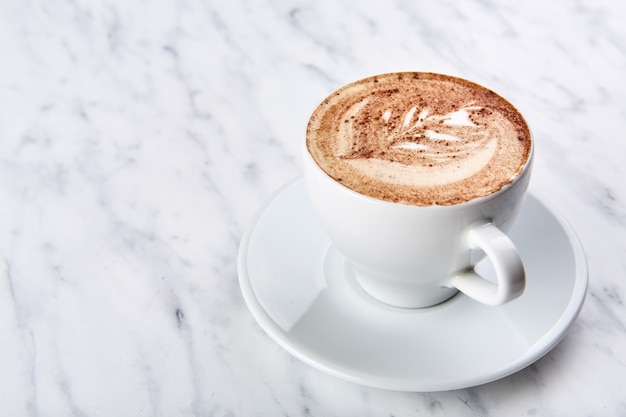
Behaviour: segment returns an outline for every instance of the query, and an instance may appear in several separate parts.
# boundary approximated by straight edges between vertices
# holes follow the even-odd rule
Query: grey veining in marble
[[[186,0],[149,2],[4,0],[0,10],[0,416],[257,416],[433,415],[608,416],[626,415],[626,257],[626,140],[626,6],[619,1],[423,1],[311,2]],[[395,70],[422,70],[448,73],[477,81],[504,95],[526,115],[538,144],[532,188],[549,199],[579,234],[590,264],[590,287],[585,307],[569,334],[552,352],[531,367],[500,381],[464,390],[426,394],[381,391],[342,381],[305,365],[278,347],[256,324],[239,293],[236,262],[239,240],[259,206],[280,186],[300,173],[300,149],[309,112],[332,90],[364,76]]]

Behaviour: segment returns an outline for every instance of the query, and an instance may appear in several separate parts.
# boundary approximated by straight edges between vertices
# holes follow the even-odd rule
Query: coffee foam
[[[394,73],[367,78],[345,86],[329,96],[313,113],[307,129],[307,148],[317,164],[335,180],[360,193],[379,199],[416,205],[450,205],[491,194],[514,180],[528,160],[531,149],[531,138],[527,125],[517,110],[503,98],[482,86],[454,77],[428,73]]]

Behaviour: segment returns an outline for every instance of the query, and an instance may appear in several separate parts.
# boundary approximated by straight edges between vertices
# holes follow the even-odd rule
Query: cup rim
[[[492,193],[457,203],[441,205],[436,204],[430,205],[422,205],[384,200],[361,193],[340,183],[334,179],[325,171],[321,167],[310,152],[307,145],[308,139],[308,131],[311,118],[307,124],[307,132],[303,145],[305,158],[310,158],[314,166],[326,177],[333,183],[350,193],[369,201],[396,206],[416,207],[424,209],[441,209],[471,205],[487,201],[498,196],[506,192],[520,182],[521,179],[528,175],[533,164],[535,149],[535,137],[529,124],[522,113],[510,100],[486,86],[459,76],[436,72],[428,71],[390,71],[361,78],[346,84],[337,89],[328,96],[314,109],[313,114],[318,110],[329,97],[345,89],[350,88],[351,85],[360,83],[366,80],[378,77],[384,77],[397,74],[425,74],[431,76],[453,79],[459,82],[471,84],[487,90],[491,92],[499,97],[515,110],[522,120],[528,132],[530,141],[530,149],[525,162],[517,174],[511,181]]]

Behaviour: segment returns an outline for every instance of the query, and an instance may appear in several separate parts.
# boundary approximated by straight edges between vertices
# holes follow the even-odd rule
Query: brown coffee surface
[[[306,138],[308,150],[319,167],[338,182],[359,193],[382,200],[422,206],[456,204],[492,194],[513,181],[522,171],[529,158],[532,146],[529,128],[520,113],[506,100],[485,87],[459,78],[431,73],[406,72],[378,75],[349,84],[331,94],[314,111],[308,124]]]

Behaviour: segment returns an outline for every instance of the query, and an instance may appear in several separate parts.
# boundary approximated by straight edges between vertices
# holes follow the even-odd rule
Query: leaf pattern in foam
[[[490,113],[489,109],[470,102],[458,109],[444,114],[433,114],[428,107],[412,106],[401,114],[395,115],[393,109],[386,109],[380,113],[379,120],[369,121],[380,125],[365,137],[359,135],[355,125],[351,125],[352,130],[350,150],[340,157],[347,159],[375,158],[402,163],[428,165],[471,156],[482,149],[491,139],[484,124],[474,122]],[[357,116],[368,105],[361,103],[353,114]]]

